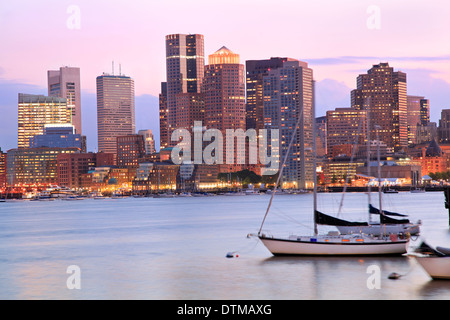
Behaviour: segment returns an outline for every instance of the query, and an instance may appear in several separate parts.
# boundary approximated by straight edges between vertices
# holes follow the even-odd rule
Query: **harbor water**
[[[77,201],[11,201],[0,204],[0,299],[138,299],[167,300],[220,299],[228,300],[359,299],[450,299],[450,281],[436,281],[431,279],[412,257],[273,257],[257,238],[248,238],[246,234],[258,232],[269,201],[270,195],[218,196],[203,197],[92,199]],[[423,238],[433,246],[450,247],[449,217],[444,205],[444,192],[383,194],[383,209],[407,214],[412,222],[422,220],[421,237],[412,239],[410,247],[418,246]],[[276,195],[263,229],[274,235],[313,235],[312,194]],[[338,218],[362,221],[369,219],[367,195],[363,193],[346,193]],[[343,193],[324,193],[318,195],[318,209],[326,214],[337,215]],[[77,267],[79,288],[70,288],[68,281],[73,266]],[[387,279],[393,271],[403,275],[399,280]],[[372,203],[378,204],[377,194],[372,193]],[[378,282],[373,280],[376,275],[370,270],[379,270]],[[319,227],[319,232],[327,232],[332,227]],[[227,253],[233,253],[234,258],[226,258]]]

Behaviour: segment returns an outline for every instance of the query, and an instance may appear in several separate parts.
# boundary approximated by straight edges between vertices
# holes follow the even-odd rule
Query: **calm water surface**
[[[0,299],[288,299],[450,299],[450,281],[432,281],[413,258],[403,257],[345,258],[273,257],[259,241],[245,235],[257,232],[269,201],[269,195],[255,196],[226,196],[178,198],[133,198],[110,200],[54,201],[50,202],[24,201],[0,203]],[[383,208],[408,214],[411,221],[423,220],[422,237],[433,245],[450,246],[448,213],[444,206],[443,192],[416,194],[406,193],[383,195]],[[312,194],[299,195],[282,195],[276,196],[264,228],[275,235],[312,234]],[[367,219],[367,195],[360,193],[347,193],[340,217],[346,219]],[[342,193],[319,194],[319,209],[325,213],[337,213]],[[81,290],[69,290],[65,282],[69,276],[66,272],[69,265],[78,265],[81,271]],[[367,280],[370,275],[366,271],[372,264],[381,268],[381,289],[368,289]],[[388,280],[388,275],[394,271],[405,275],[399,280]],[[239,258],[228,259],[224,256],[230,251],[238,251]],[[419,245],[418,241],[411,241],[411,246]],[[325,228],[318,229],[324,232],[330,230]],[[374,203],[378,203],[374,193]]]

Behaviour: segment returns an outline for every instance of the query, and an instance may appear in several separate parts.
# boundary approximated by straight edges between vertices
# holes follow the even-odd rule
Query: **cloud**
[[[328,110],[333,110],[338,107],[350,107],[350,92],[352,89],[350,88],[343,82],[332,79],[327,79],[322,80],[316,82],[315,92],[316,104],[316,117],[324,116]]]
[[[435,62],[450,61],[450,55],[441,55],[439,56],[397,56],[399,57],[391,56],[346,56],[334,57],[316,58],[306,59],[304,60],[313,65],[334,65],[353,64],[362,62],[369,61],[373,63],[382,62],[398,61],[407,62]]]

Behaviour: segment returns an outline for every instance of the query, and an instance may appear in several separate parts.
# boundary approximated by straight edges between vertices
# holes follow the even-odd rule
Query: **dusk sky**
[[[66,1],[33,1],[18,0],[0,2],[0,148],[4,151],[17,147],[17,96],[19,92],[47,95],[47,71],[64,66],[81,67],[83,134],[87,135],[88,151],[94,151],[97,144],[95,79],[104,72],[111,73],[113,60],[118,74],[120,62],[122,72],[135,80],[136,96],[136,129],[152,129],[159,146],[158,96],[161,82],[165,80],[165,35],[175,33],[197,33],[205,35],[205,57],[224,45],[240,55],[241,61],[274,57],[289,57],[308,62],[313,71],[317,85],[316,116],[325,115],[326,110],[350,106],[350,90],[356,88],[356,77],[380,62],[387,62],[397,70],[407,72],[408,95],[421,95],[430,99],[431,121],[438,122],[441,109],[450,108],[450,3],[446,1],[397,1],[351,1],[339,0],[305,1],[291,0],[265,1],[232,0],[224,1],[199,0],[145,1],[123,0],[93,1],[76,0]]]

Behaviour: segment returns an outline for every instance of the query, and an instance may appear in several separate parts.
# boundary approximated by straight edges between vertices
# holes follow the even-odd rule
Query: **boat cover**
[[[352,222],[333,217],[325,214],[318,211],[316,211],[315,214],[315,219],[316,223],[322,225],[343,226],[368,226],[368,222]]]
[[[407,215],[397,213],[388,211],[387,210],[383,210],[384,215],[391,216],[397,216],[406,217]],[[369,205],[369,212],[372,214],[380,214],[380,210],[374,207],[370,204]]]

